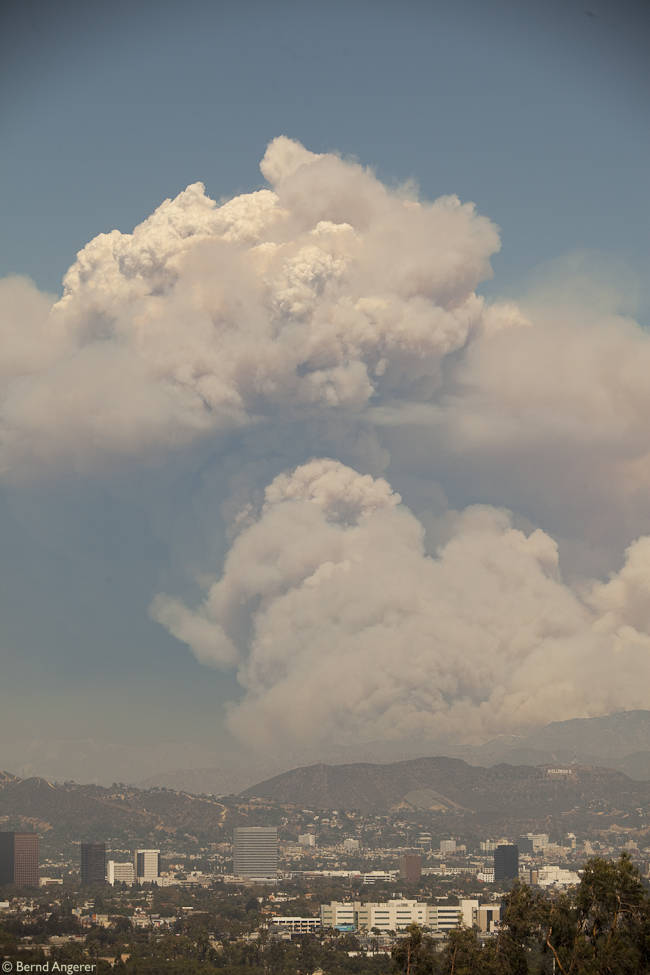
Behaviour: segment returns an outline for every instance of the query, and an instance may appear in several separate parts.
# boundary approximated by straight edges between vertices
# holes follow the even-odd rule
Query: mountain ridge
[[[264,798],[282,803],[321,809],[354,809],[364,813],[387,813],[402,809],[457,810],[462,809],[477,815],[502,815],[507,809],[517,816],[533,817],[536,813],[550,815],[602,803],[613,809],[628,811],[645,805],[650,798],[650,782],[637,782],[617,770],[586,766],[571,766],[559,771],[548,765],[530,766],[499,763],[489,767],[471,765],[463,760],[444,756],[437,756],[390,763],[352,763],[337,765],[318,763],[289,771],[256,784],[242,791],[241,796]]]

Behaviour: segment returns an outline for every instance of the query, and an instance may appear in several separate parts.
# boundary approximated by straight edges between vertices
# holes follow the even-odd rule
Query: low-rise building
[[[314,933],[320,930],[321,926],[321,917],[276,916],[272,916],[269,920],[269,924],[274,927],[289,931],[292,933],[303,934]]]

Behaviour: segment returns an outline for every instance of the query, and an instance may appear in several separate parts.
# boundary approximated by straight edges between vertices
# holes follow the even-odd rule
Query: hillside
[[[0,829],[34,829],[41,835],[44,849],[63,849],[78,841],[107,840],[115,846],[131,846],[135,843],[160,846],[180,845],[184,848],[230,839],[233,826],[242,823],[257,824],[256,810],[244,801],[225,803],[208,796],[198,796],[162,789],[145,790],[123,785],[115,785],[109,788],[71,783],[52,783],[42,778],[21,779],[8,773],[0,773]],[[265,822],[269,813],[259,812]]]
[[[479,746],[460,746],[451,753],[473,764],[486,766],[501,762],[533,765],[550,763],[592,765],[615,769],[639,780],[650,780],[650,710],[634,710],[591,718],[581,718],[552,723],[524,736],[503,736]]]
[[[606,769],[576,767],[567,775],[557,775],[542,767],[518,766],[500,764],[490,768],[472,766],[459,759],[436,757],[418,759],[381,765],[366,763],[331,766],[320,764],[293,770],[251,787],[242,794],[250,796],[267,797],[281,803],[292,803],[309,808],[335,809],[355,809],[368,813],[385,813],[399,809],[462,812],[481,818],[541,818],[561,815],[574,811],[601,816],[631,813],[650,801],[650,783],[633,781],[622,773]]]
[[[572,764],[614,769],[638,780],[650,781],[650,710],[617,712],[606,716],[554,722],[526,735],[501,736],[479,746],[421,742],[399,747],[393,742],[370,742],[355,751],[332,746],[322,758],[329,764],[394,762],[410,758],[437,754],[461,759],[472,765],[486,767],[501,763],[513,765]],[[240,791],[255,779],[268,778],[285,770],[277,763],[270,765],[260,757],[256,765],[228,762],[221,756],[221,765],[199,768],[181,768],[153,775],[138,784],[143,788],[158,786],[195,793],[230,794]],[[305,761],[297,756],[291,763],[295,766]]]

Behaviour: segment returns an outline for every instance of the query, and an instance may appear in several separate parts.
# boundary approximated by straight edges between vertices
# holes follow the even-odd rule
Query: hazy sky
[[[32,2],[4,3],[0,23],[0,133],[3,181],[0,233],[0,518],[3,575],[0,596],[0,767],[82,779],[144,778],[166,768],[218,765],[257,752],[257,768],[357,752],[374,740],[408,751],[409,743],[523,730],[548,720],[649,705],[650,559],[649,317],[650,313],[650,61],[648,4],[533,0],[408,3]]]

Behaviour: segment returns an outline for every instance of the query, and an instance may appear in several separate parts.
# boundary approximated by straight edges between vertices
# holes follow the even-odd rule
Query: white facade
[[[440,841],[439,849],[441,854],[446,854],[455,852],[457,847],[457,843],[455,839],[446,839]]]
[[[556,886],[561,887],[576,885],[580,882],[580,877],[576,872],[550,865],[539,868],[537,882],[540,887]]]
[[[478,925],[480,905],[478,899],[462,899],[459,904],[428,904],[422,901],[403,898],[395,898],[382,902],[333,902],[321,905],[321,923],[323,928],[344,926],[366,931],[402,931],[414,923],[421,927],[428,928],[435,932],[445,932],[464,925],[468,927]]]
[[[107,882],[112,885],[116,883],[125,883],[129,885],[133,885],[135,878],[134,864],[130,861],[126,862],[117,862],[110,859],[107,864]]]
[[[432,905],[429,910],[429,927],[438,932],[442,932],[454,929],[460,926],[463,920],[461,905]]]
[[[328,904],[322,904],[320,911],[321,924],[323,928],[334,928],[340,926],[353,927],[356,929],[358,925],[358,911],[360,906],[360,902],[332,902]]]
[[[298,844],[303,847],[309,847],[307,848],[315,847],[316,843],[316,839],[314,834],[310,833],[298,835]]]
[[[358,917],[358,925],[360,929],[370,931],[374,928],[384,931],[397,931],[406,929],[410,924],[415,923],[421,926],[428,926],[428,906],[425,902],[396,898],[383,902],[373,902],[362,905],[359,910]]]
[[[362,874],[362,881],[364,885],[371,885],[375,883],[388,883],[395,880],[398,874],[398,871],[383,871],[378,870],[374,871],[370,871]]]

